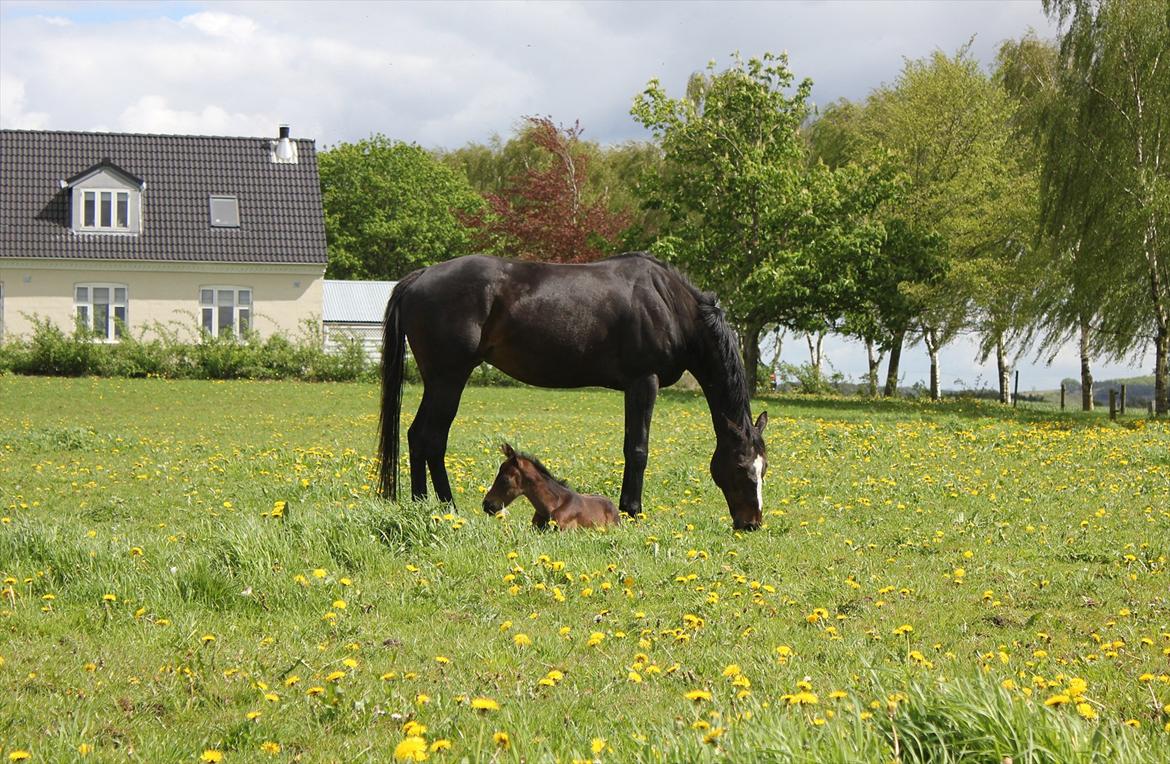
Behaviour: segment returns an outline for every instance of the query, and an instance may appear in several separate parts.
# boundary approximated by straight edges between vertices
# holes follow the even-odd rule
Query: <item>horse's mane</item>
[[[544,464],[538,458],[526,453],[520,452],[518,456],[532,463],[539,473],[566,488],[571,488],[567,481],[561,479],[552,474]]]

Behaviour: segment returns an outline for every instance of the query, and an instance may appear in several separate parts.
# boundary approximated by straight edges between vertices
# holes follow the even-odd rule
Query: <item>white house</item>
[[[290,137],[284,125],[276,137],[217,137],[13,130],[0,130],[0,337],[30,334],[36,315],[69,330],[79,321],[100,337],[113,343],[125,329],[137,334],[156,321],[218,336],[246,331],[296,333],[305,319],[320,320],[326,252],[324,221],[314,142]]]

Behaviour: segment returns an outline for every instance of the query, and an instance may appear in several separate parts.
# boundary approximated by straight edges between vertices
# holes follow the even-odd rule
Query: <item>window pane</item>
[[[93,287],[93,302],[107,304],[109,303],[110,289],[107,287]]]
[[[89,303],[88,287],[76,287],[76,292],[75,301],[78,303]]]
[[[219,290],[218,295],[218,305],[230,307],[234,305],[234,299],[235,295],[234,290],[226,289],[228,290]]]
[[[93,307],[93,331],[99,336],[105,338],[109,338],[110,334],[109,327],[109,304],[95,304]]]
[[[241,308],[239,311],[239,332],[241,336],[248,332],[250,329],[250,310],[246,308]]]
[[[117,227],[124,228],[128,227],[128,217],[129,197],[128,193],[121,192],[117,194],[116,213],[116,223]]]
[[[121,304],[125,304],[126,300],[126,288],[122,287],[114,287],[114,302]]]
[[[86,305],[79,305],[77,308],[77,315],[79,323],[89,329],[89,307]]]
[[[120,338],[123,336],[126,320],[127,310],[125,305],[119,305],[114,307],[114,316],[115,320],[114,327],[114,331],[115,337]]]
[[[251,294],[250,290],[243,289],[238,291],[238,301],[239,305],[251,305]]]
[[[226,307],[220,306],[218,316],[218,327],[220,336],[231,336],[234,322],[234,311],[232,307]]]
[[[201,305],[214,305],[214,291],[210,289],[202,289],[200,293],[200,301]]]
[[[214,312],[212,308],[204,308],[202,311],[202,326],[205,331],[209,333],[214,333],[213,312]]]
[[[100,202],[100,213],[101,211],[100,223],[101,227],[112,227],[112,192],[102,192]]]
[[[96,225],[96,196],[95,192],[84,192],[83,213],[83,225],[87,227],[92,227]]]

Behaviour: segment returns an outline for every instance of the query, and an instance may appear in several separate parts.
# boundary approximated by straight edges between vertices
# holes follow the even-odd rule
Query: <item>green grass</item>
[[[1151,761],[1170,748],[1170,577],[1170,428],[1164,423],[1005,409],[989,403],[930,404],[788,399],[755,402],[769,410],[765,527],[754,534],[734,534],[723,499],[706,474],[714,437],[702,398],[667,391],[656,409],[642,518],[609,532],[536,533],[524,499],[499,519],[478,510],[505,437],[582,490],[618,495],[621,471],[622,397],[610,392],[467,389],[447,457],[460,507],[383,503],[372,494],[378,390],[372,385],[0,377],[0,699],[0,758],[24,749],[37,761],[95,760],[191,763],[212,749],[229,761],[387,761],[415,722],[428,743],[451,741],[432,761],[972,761]],[[498,703],[498,710],[474,711],[469,701],[482,696]],[[421,390],[408,387],[404,407],[408,421]],[[288,502],[285,519],[268,517],[276,501]]]

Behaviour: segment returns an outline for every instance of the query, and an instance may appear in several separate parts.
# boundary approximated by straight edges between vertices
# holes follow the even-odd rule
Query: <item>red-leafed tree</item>
[[[621,234],[630,224],[630,215],[624,211],[611,211],[608,195],[604,192],[590,194],[588,190],[590,155],[589,147],[580,140],[582,129],[579,122],[570,127],[559,127],[546,117],[528,117],[524,137],[539,150],[540,160],[509,179],[499,193],[486,193],[487,209],[468,217],[467,222],[478,234],[478,245],[481,251],[525,259],[567,263],[592,261],[611,254]]]

